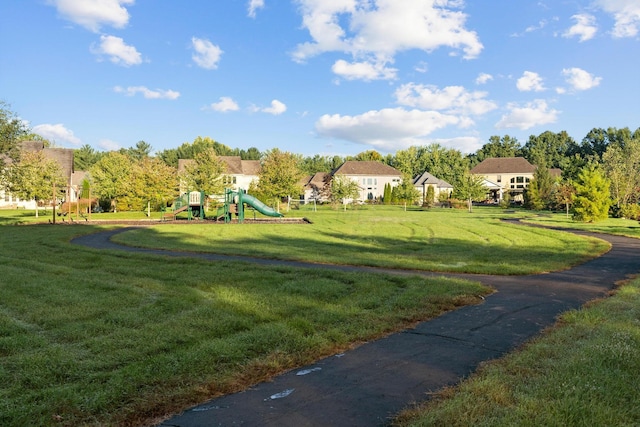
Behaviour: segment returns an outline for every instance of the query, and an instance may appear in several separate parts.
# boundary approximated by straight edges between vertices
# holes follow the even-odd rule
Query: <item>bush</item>
[[[625,204],[620,207],[619,212],[620,217],[633,220],[640,220],[640,205],[636,204]]]

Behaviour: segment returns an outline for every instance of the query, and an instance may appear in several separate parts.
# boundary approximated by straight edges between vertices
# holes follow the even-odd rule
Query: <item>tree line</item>
[[[525,205],[533,209],[544,209],[580,205],[576,185],[595,180],[600,175],[605,181],[607,199],[615,216],[640,217],[637,206],[640,199],[640,127],[633,132],[628,128],[593,128],[578,144],[565,130],[557,133],[547,131],[530,137],[524,144],[509,135],[493,136],[476,152],[469,154],[434,143],[400,150],[393,154],[384,155],[374,150],[366,150],[354,156],[304,156],[274,149],[263,152],[254,147],[246,149],[231,148],[209,137],[198,137],[177,147],[153,153],[153,147],[145,141],[139,141],[134,146],[104,153],[86,144],[74,151],[74,169],[89,171],[95,195],[104,200],[114,201],[114,209],[138,210],[150,203],[157,208],[177,196],[180,179],[190,188],[203,190],[210,194],[220,193],[226,183],[220,156],[238,156],[244,160],[259,160],[262,165],[262,178],[250,190],[264,199],[276,199],[284,195],[303,194],[298,182],[304,176],[334,170],[347,160],[380,161],[402,172],[404,186],[398,190],[397,199],[412,202],[418,195],[406,182],[426,171],[454,186],[456,198],[470,201],[482,197],[478,182],[468,175],[469,170],[488,157],[523,157],[538,168],[525,197]],[[8,104],[0,101],[0,158],[11,159],[15,168],[2,168],[4,187],[14,192],[27,181],[34,182],[35,178],[22,179],[27,170],[48,170],[49,175],[56,176],[44,159],[20,158],[19,146],[21,141],[41,139],[47,147],[52,145],[36,134],[10,110]],[[181,178],[176,174],[179,159],[192,159]],[[345,190],[345,183],[336,182],[336,192],[343,195],[356,194],[353,188]],[[44,198],[46,191],[21,193],[24,198]],[[549,168],[562,170],[561,179],[551,178]],[[14,169],[12,176],[5,171]]]

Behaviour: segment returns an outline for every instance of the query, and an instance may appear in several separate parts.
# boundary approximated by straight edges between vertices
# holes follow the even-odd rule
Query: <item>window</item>
[[[498,175],[497,178],[497,183],[501,183],[502,179],[501,180],[501,175]]]
[[[367,181],[367,185],[372,185],[373,181],[372,178],[368,178]]]

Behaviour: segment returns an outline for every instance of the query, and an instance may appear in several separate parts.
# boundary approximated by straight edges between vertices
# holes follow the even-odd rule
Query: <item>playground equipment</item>
[[[170,211],[166,211],[163,215],[163,220],[170,219],[175,220],[178,214],[186,211],[188,214],[188,220],[191,220],[195,218],[204,220],[205,216],[204,204],[206,197],[203,191],[192,191],[183,194],[178,198],[174,200]]]
[[[230,189],[225,189],[225,200],[224,205],[219,208],[216,215],[216,220],[224,220],[226,224],[230,222],[235,214],[239,223],[244,221],[244,205],[246,204],[252,207],[256,210],[264,215],[274,217],[283,217],[283,215],[254,197],[246,193],[242,190],[234,191]]]

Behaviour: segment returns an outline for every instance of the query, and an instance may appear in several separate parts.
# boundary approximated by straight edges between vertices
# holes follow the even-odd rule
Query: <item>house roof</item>
[[[453,188],[453,186],[447,182],[438,178],[427,172],[424,172],[423,174],[414,178],[413,182],[414,186],[435,185],[439,188]]]
[[[509,173],[519,173],[534,174],[536,167],[530,163],[523,157],[506,157],[504,158],[487,158],[470,170],[470,173],[478,175]]]
[[[44,148],[42,151],[45,158],[54,160],[59,164],[61,168],[65,178],[69,181],[74,171],[74,154],[72,149],[58,148]]]
[[[260,161],[254,160],[243,160],[238,156],[219,156],[219,159],[225,163],[226,167],[226,173],[232,175],[238,175],[257,176],[259,173],[261,168]],[[192,163],[194,159],[178,159],[178,172],[183,172],[188,164]]]
[[[361,175],[394,176],[401,176],[402,174],[396,169],[383,163],[376,161],[347,161],[333,172],[333,175],[339,174],[348,175]]]
[[[44,142],[40,141],[22,141],[20,144],[20,150],[28,152],[42,152],[45,159],[50,159],[56,161],[61,168],[65,178],[69,181],[74,171],[74,154],[73,149],[59,148],[44,148]],[[7,165],[11,164],[12,162],[10,158],[6,157],[5,161]]]
[[[331,178],[331,174],[324,172],[317,172],[312,176],[308,176],[304,183],[305,187],[316,188],[323,188]]]

